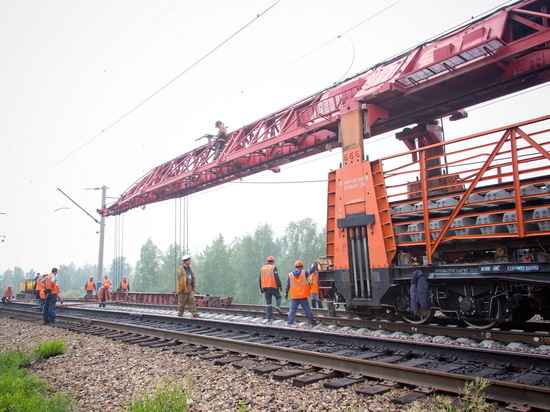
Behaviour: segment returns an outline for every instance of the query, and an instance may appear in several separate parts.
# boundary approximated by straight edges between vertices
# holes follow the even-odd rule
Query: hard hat
[[[298,260],[298,261],[295,262],[295,267],[303,267],[303,263],[302,262]]]
[[[13,286],[9,285],[8,284],[7,288],[11,288]]]
[[[270,256],[267,258],[268,263],[269,262],[273,262],[275,261],[274,257]]]
[[[219,120],[215,122],[215,126],[218,126],[224,124]]]
[[[121,277],[124,279],[126,279],[126,276]]]
[[[105,273],[104,278],[108,278],[108,275],[106,274]]]
[[[93,279],[93,276],[90,276],[90,279]]]
[[[186,254],[182,257],[182,261],[185,261],[191,258],[192,257],[188,254]]]

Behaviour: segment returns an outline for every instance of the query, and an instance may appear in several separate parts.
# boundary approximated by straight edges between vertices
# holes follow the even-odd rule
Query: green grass
[[[159,381],[150,389],[136,400],[129,406],[128,410],[132,412],[184,412],[188,410],[187,400],[190,391],[188,382],[186,380],[182,381],[174,380]]]
[[[35,358],[40,359],[46,359],[55,356],[61,355],[65,353],[67,347],[63,341],[56,339],[58,340],[54,340],[47,342],[39,343],[33,352]]]
[[[22,412],[46,410],[50,412],[65,412],[70,411],[71,399],[60,394],[48,395],[49,384],[43,380],[29,373],[24,367],[28,362],[31,357],[19,351],[5,351],[0,354],[0,411]]]

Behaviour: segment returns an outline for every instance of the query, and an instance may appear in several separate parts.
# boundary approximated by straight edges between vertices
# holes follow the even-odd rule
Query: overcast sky
[[[215,133],[214,122],[222,119],[230,131],[243,126],[484,13],[509,2],[494,0],[443,1],[439,0],[312,0],[153,0],[0,0],[0,137],[1,141],[0,224],[0,272],[19,266],[24,270],[49,271],[51,267],[74,262],[77,266],[97,263],[99,225],[58,191],[58,187],[97,219],[102,192],[88,189],[106,185],[109,204],[149,170],[198,146],[195,139],[206,133]],[[340,166],[340,149],[282,167],[279,174],[267,172],[187,197],[190,252],[200,251],[221,233],[227,242],[252,232],[260,225],[268,222],[280,236],[288,222],[310,217],[320,225],[325,225],[327,172]],[[178,202],[171,200],[127,212],[118,219],[107,217],[104,265],[108,268],[114,256],[121,253],[135,266],[141,247],[149,237],[163,250],[179,238]],[[542,115],[548,106],[548,88],[540,88],[513,98],[471,109],[468,120],[444,124],[447,139],[500,126]],[[388,154],[383,148],[396,148],[393,132],[365,144],[371,159]]]

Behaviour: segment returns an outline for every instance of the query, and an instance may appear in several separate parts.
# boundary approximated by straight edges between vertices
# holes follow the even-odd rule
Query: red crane
[[[547,82],[550,78],[550,0],[525,0],[500,10],[438,38],[424,43],[392,59],[376,65],[336,85],[319,92],[232,132],[220,157],[213,161],[214,145],[206,144],[154,168],[121,195],[118,200],[99,212],[104,216],[117,215],[137,207],[187,195],[266,170],[278,171],[281,165],[337,147],[342,147],[344,151],[358,143],[341,137],[348,135],[342,128],[352,128],[364,123],[362,139],[414,124],[427,124],[434,119],[459,113],[463,108]],[[400,136],[408,148],[436,143]]]

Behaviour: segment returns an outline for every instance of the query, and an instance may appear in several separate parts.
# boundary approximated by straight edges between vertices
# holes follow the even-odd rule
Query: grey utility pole
[[[101,281],[103,274],[103,263],[104,247],[105,225],[105,218],[102,214],[100,219],[99,246],[98,260],[97,271],[98,269],[97,276],[97,282]],[[101,208],[102,210],[106,208],[106,192],[107,186],[101,186],[102,193]]]

